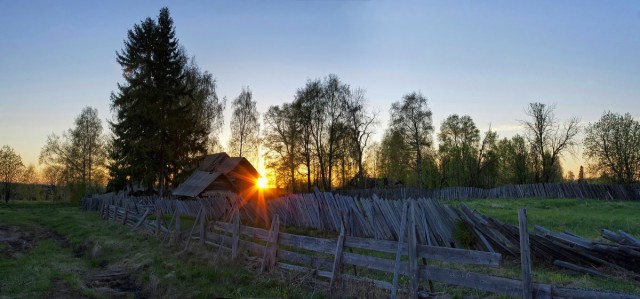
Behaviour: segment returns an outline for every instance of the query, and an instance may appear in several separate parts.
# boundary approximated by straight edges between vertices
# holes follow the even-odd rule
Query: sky
[[[640,1],[428,1],[188,1],[36,1],[18,1],[0,0],[0,144],[13,147],[26,164],[37,164],[40,150],[50,133],[59,134],[72,127],[75,118],[85,106],[95,107],[104,121],[111,119],[110,94],[122,81],[122,71],[116,61],[116,52],[121,50],[128,30],[147,17],[155,18],[163,5],[170,9],[180,42],[202,69],[211,72],[217,81],[218,96],[228,98],[225,120],[225,139],[229,132],[230,102],[246,85],[252,90],[260,113],[264,113],[269,106],[292,101],[294,93],[308,80],[335,74],[352,87],[365,89],[370,108],[379,113],[380,122],[375,139],[380,139],[389,119],[390,104],[417,90],[427,97],[437,133],[442,121],[450,114],[470,115],[482,132],[492,126],[502,138],[523,132],[519,122],[526,118],[524,110],[529,102],[556,104],[556,114],[561,121],[577,115],[584,124],[596,121],[606,109],[640,118]],[[582,161],[579,149],[575,155],[567,155],[566,168],[576,173]]]

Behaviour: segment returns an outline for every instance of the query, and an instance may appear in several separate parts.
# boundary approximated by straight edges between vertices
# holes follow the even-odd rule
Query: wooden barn
[[[197,197],[202,197],[212,192],[225,191],[229,191],[242,194],[247,192],[252,188],[256,188],[257,181],[260,175],[250,162],[245,157],[231,157],[226,153],[222,152],[205,156],[203,157],[194,173],[184,182],[177,187],[173,192],[174,196]]]

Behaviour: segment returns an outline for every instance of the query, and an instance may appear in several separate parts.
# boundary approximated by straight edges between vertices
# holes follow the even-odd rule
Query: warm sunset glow
[[[262,177],[260,178],[258,178],[257,183],[258,188],[266,188],[267,186],[267,182],[266,178]]]

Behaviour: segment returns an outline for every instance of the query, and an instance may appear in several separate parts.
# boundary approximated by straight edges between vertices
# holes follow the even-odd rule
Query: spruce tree
[[[159,193],[163,194],[185,170],[192,162],[193,158],[206,152],[206,146],[213,118],[221,117],[221,106],[215,94],[215,81],[208,72],[201,73],[194,61],[189,64],[186,54],[181,48],[176,36],[174,24],[167,8],[162,8],[156,20],[147,18],[129,30],[124,49],[117,53],[117,61],[123,69],[124,84],[118,84],[118,92],[111,95],[112,105],[115,116],[111,125],[114,137],[112,141],[111,154],[112,163],[110,168],[112,177],[111,185],[112,189],[121,189],[127,184],[141,185],[150,190],[157,185]]]

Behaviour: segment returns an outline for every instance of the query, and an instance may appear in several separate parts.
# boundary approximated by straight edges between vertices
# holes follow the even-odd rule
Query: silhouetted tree
[[[587,126],[584,142],[584,157],[589,163],[589,168],[592,173],[606,173],[617,183],[624,183],[629,184],[637,182],[640,178],[640,122],[637,121],[629,114],[622,115],[610,112],[605,112],[598,121]]]
[[[265,130],[264,131],[264,144],[268,151],[268,156],[275,155],[271,160],[270,166],[273,170],[277,170],[281,169],[286,171],[288,175],[288,181],[287,185],[290,192],[294,192],[295,176],[299,163],[298,151],[296,147],[300,146],[302,128],[299,124],[295,115],[296,111],[292,104],[285,103],[281,106],[271,106],[264,115]]]
[[[550,182],[556,176],[559,164],[559,158],[565,151],[573,148],[576,144],[575,136],[580,132],[578,117],[572,117],[562,125],[556,117],[554,113],[555,105],[548,105],[540,103],[530,103],[525,112],[530,119],[522,122],[526,131],[527,137],[532,149],[531,153],[534,157],[535,182]]]
[[[442,123],[440,131],[438,135],[439,141],[439,146],[440,164],[443,183],[448,186],[470,186],[473,182],[473,177],[476,171],[476,158],[478,150],[478,145],[480,138],[479,131],[469,115],[460,116],[454,114],[447,117]]]
[[[252,92],[248,88],[243,88],[239,96],[233,100],[232,105],[233,112],[231,120],[231,135],[229,143],[230,152],[241,157],[247,157],[251,162],[258,163],[252,159],[257,158],[259,143],[260,126],[259,123],[259,114],[256,107],[256,102],[252,98]]]
[[[113,139],[110,146],[110,158],[111,188],[120,189],[127,184],[143,185],[150,191],[156,184],[161,195],[171,184],[175,185],[185,170],[191,167],[195,158],[206,152],[212,127],[221,117],[222,109],[215,92],[215,81],[209,73],[200,71],[193,60],[189,63],[185,52],[180,46],[176,37],[174,24],[167,8],[162,8],[156,20],[147,18],[129,30],[124,49],[117,54],[117,62],[122,66],[125,83],[118,85],[118,92],[111,95],[112,108],[115,113],[114,120],[111,124]]]
[[[375,125],[376,114],[368,111],[367,106],[367,102],[362,89],[357,89],[345,98],[344,106],[345,114],[345,126],[347,130],[347,138],[350,142],[353,154],[353,160],[357,162],[358,170],[356,177],[360,186],[363,187],[364,170],[363,161],[364,150],[367,146],[369,139],[374,132],[373,130]]]
[[[21,157],[17,154],[16,154],[14,149],[7,145],[4,145],[0,150],[0,178],[3,184],[3,190],[5,202],[9,203],[8,202],[12,196],[12,190],[13,186],[17,181],[21,173],[24,166]]]
[[[427,105],[427,99],[420,93],[413,92],[404,96],[402,101],[393,103],[391,107],[391,127],[396,132],[407,149],[412,161],[412,167],[416,174],[416,185],[420,187],[424,186],[422,167],[423,159],[426,149],[430,147],[432,143],[431,135],[433,131],[431,116],[431,111]]]
[[[49,135],[45,144],[41,149],[40,158],[40,163],[47,165],[55,165],[62,173],[66,183],[77,183],[81,186],[79,190],[75,189],[79,196],[83,196],[87,194],[89,185],[103,184],[106,177],[105,170],[105,161],[106,157],[105,144],[105,138],[102,134],[102,124],[99,118],[97,109],[90,107],[85,107],[75,121],[75,126],[60,136],[53,134]]]

